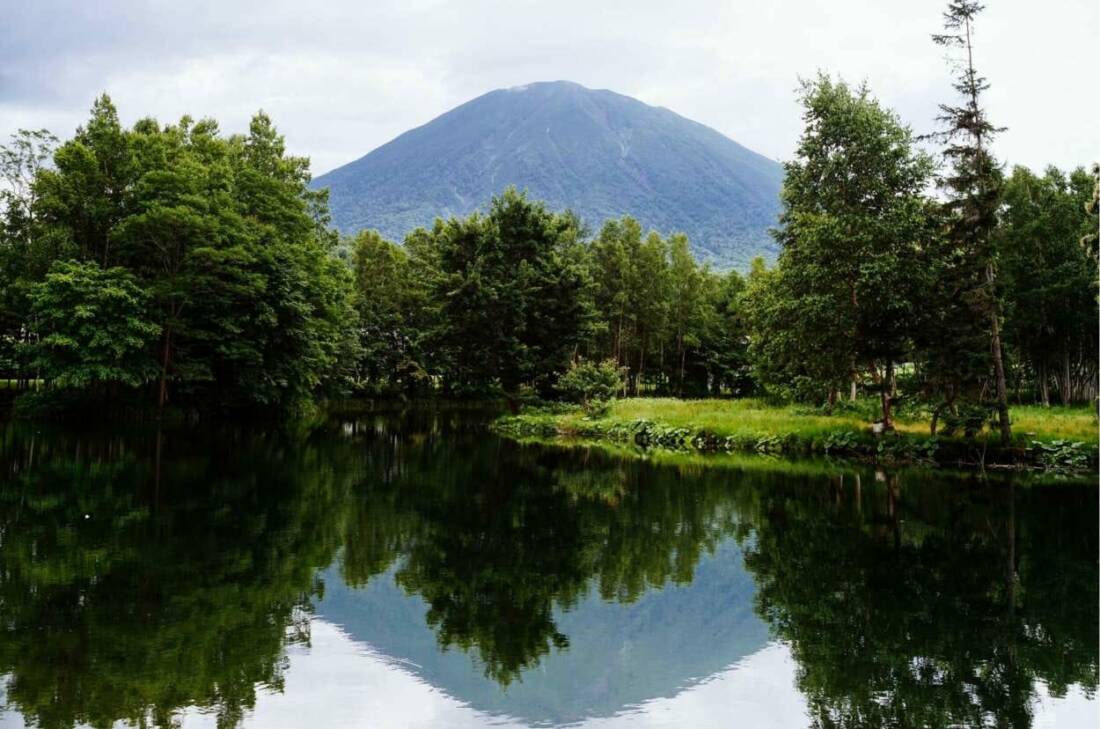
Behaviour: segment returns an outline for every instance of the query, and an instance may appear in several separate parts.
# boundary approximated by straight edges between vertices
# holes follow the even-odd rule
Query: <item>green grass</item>
[[[710,452],[750,452],[792,455],[844,455],[883,461],[922,462],[947,464],[978,463],[1027,464],[1072,470],[1094,465],[1098,438],[1097,418],[1091,406],[1047,408],[1024,406],[1013,408],[1014,440],[1012,448],[1000,448],[998,434],[987,429],[974,440],[942,437],[932,440],[927,417],[901,417],[896,421],[897,436],[876,439],[869,430],[873,403],[865,400],[856,408],[829,415],[801,406],[775,406],[759,400],[683,400],[667,398],[635,398],[614,401],[604,417],[590,418],[578,408],[560,407],[533,410],[497,420],[497,430],[508,436],[614,442]],[[1044,456],[1035,442],[1052,444]]]
[[[871,426],[868,420],[855,412],[830,415],[818,414],[799,406],[776,406],[752,399],[728,400],[682,400],[667,398],[634,398],[614,401],[603,421],[621,421],[650,420],[670,427],[705,430],[719,436],[794,434],[806,439],[823,438],[842,430],[865,431]],[[1011,410],[1013,424],[1018,440],[1070,440],[1095,444],[1098,440],[1097,416],[1090,406],[1058,407],[1018,406]],[[929,422],[924,419],[902,419],[896,422],[897,431],[914,436],[929,436]],[[576,430],[591,422],[579,410],[553,416],[564,430]]]
[[[780,434],[793,433],[805,438],[825,437],[839,429],[868,427],[856,417],[830,416],[810,414],[794,406],[773,406],[754,399],[726,400],[679,400],[667,398],[638,398],[619,400],[613,403],[607,417],[612,420],[629,420],[646,419],[677,428],[694,428],[708,431],[720,436]],[[571,416],[575,418],[584,417],[579,413]]]
[[[1096,411],[1091,405],[1077,406],[1057,406],[1046,408],[1030,405],[1011,407],[1011,416],[1014,432],[1018,437],[1026,437],[1033,440],[1070,440],[1088,443],[1098,443],[1098,423]]]

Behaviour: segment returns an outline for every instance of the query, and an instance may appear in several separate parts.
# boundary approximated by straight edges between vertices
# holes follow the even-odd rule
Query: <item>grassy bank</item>
[[[493,424],[497,431],[510,436],[600,441],[703,452],[752,452],[791,455],[830,455],[887,461],[938,463],[942,465],[1004,465],[1031,466],[1060,470],[1091,470],[1096,468],[1097,419],[1091,407],[1063,408],[1018,407],[1012,410],[1015,438],[1011,447],[1001,447],[996,434],[985,431],[973,439],[930,436],[928,420],[916,417],[898,419],[896,433],[881,437],[872,435],[866,414],[855,412],[827,414],[797,406],[773,406],[757,400],[690,400],[639,398],[614,401],[605,417],[591,418],[578,408],[529,409],[517,415],[502,417]]]

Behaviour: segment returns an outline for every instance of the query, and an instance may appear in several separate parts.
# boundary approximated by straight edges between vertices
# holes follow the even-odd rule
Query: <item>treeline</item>
[[[370,231],[361,233],[343,246],[354,274],[361,352],[354,386],[369,392],[440,390],[450,395],[518,394],[525,390],[552,398],[560,375],[577,360],[612,360],[623,367],[623,389],[629,394],[649,392],[683,395],[743,395],[752,387],[739,299],[745,284],[738,272],[718,273],[694,261],[685,236],[647,233],[630,217],[607,222],[593,238],[571,213],[555,213],[511,189],[491,201],[486,214],[437,222],[431,230],[416,230],[401,247]]]
[[[582,362],[595,363],[628,395],[729,396],[763,393],[780,398],[834,403],[861,390],[876,394],[887,429],[899,401],[916,401],[953,429],[976,430],[994,414],[1008,437],[1008,400],[1073,403],[1097,397],[1097,174],[1016,168],[1007,176],[988,150],[995,129],[980,103],[987,84],[973,69],[967,32],[978,5],[952,4],[942,44],[963,52],[956,105],[943,105],[941,143],[946,165],[938,167],[909,129],[868,91],[822,76],[805,83],[801,93],[805,130],[787,171],[776,237],[782,249],[773,269],[758,259],[747,274],[714,271],[694,260],[684,235],[660,236],[626,216],[592,231],[572,213],[553,211],[511,189],[491,201],[483,214],[439,221],[395,244],[369,231],[342,240],[328,225],[326,194],[310,190],[308,161],[286,155],[282,139],[261,112],[246,135],[223,136],[210,119],[163,126],[148,118],[125,130],[107,96],[97,100],[88,123],[63,145],[45,132],[21,132],[0,153],[5,188],[0,246],[0,377],[41,407],[88,400],[220,409],[297,408],[319,397],[351,395],[559,396],[562,375]]]
[[[310,190],[307,160],[289,157],[269,119],[260,113],[246,135],[221,136],[215,121],[185,119],[165,127],[148,118],[125,130],[111,101],[103,96],[73,139],[59,145],[47,132],[21,132],[2,152],[4,211],[0,255],[0,379],[43,408],[110,402],[225,410],[299,407],[317,397],[348,395],[514,396],[526,391],[554,397],[557,377],[579,358],[622,361],[630,393],[741,394],[751,388],[738,297],[744,286],[740,275],[715,273],[695,263],[684,236],[660,237],[627,218],[607,224],[594,239],[571,213],[555,213],[511,189],[492,201],[486,214],[438,222],[431,230],[416,230],[400,247],[368,231],[342,241],[328,226],[325,193]]]

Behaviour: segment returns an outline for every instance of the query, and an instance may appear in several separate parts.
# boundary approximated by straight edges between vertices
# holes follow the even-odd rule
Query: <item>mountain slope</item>
[[[398,241],[414,227],[430,225],[436,216],[464,215],[484,206],[492,195],[513,184],[557,209],[571,208],[594,228],[609,218],[629,214],[662,233],[686,232],[698,257],[723,265],[744,266],[752,256],[775,250],[766,230],[775,223],[783,168],[779,164],[745,148],[712,129],[671,112],[610,91],[589,89],[570,82],[548,82],[490,92],[454,109],[314,181],[314,187],[329,187],[334,221],[344,233],[371,227]]]

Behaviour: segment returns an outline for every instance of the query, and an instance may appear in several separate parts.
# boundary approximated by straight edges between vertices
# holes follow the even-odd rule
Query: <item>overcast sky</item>
[[[244,130],[250,115],[261,108],[272,115],[294,153],[311,156],[315,175],[355,159],[404,131],[488,90],[536,81],[565,79],[634,96],[708,125],[762,154],[781,160],[790,157],[801,127],[794,92],[798,78],[824,69],[852,81],[867,80],[875,94],[919,133],[933,130],[936,104],[951,95],[942,51],[928,37],[938,29],[944,2],[923,0],[634,0],[622,3],[593,1],[370,0],[233,2],[229,0],[148,1],[96,0],[0,0],[0,140],[19,128],[46,128],[66,138],[84,118],[96,94],[107,90],[127,123],[150,114],[167,123],[185,114],[216,117],[227,132]],[[1097,42],[1100,38],[1100,3],[1095,0],[990,0],[977,31],[976,63],[993,85],[987,101],[994,121],[1009,128],[996,144],[1001,160],[1033,167],[1082,165],[1100,156],[1097,132],[1100,107],[1094,84]]]

